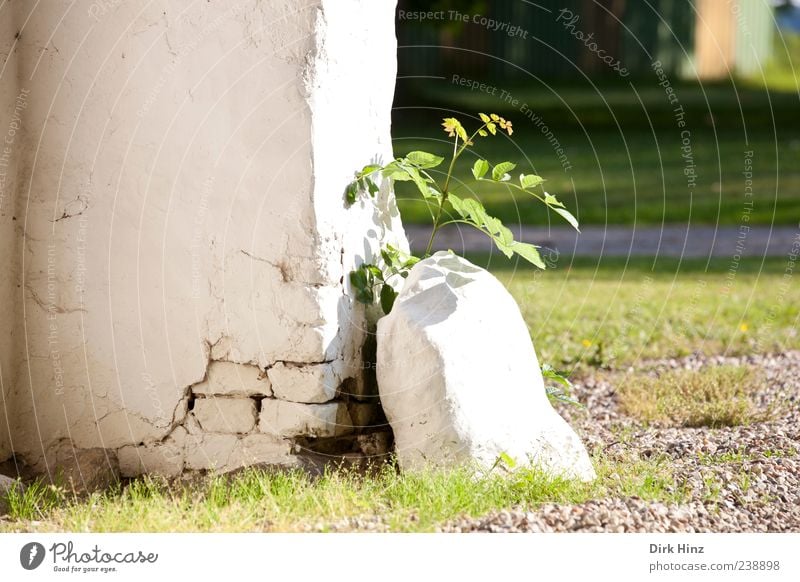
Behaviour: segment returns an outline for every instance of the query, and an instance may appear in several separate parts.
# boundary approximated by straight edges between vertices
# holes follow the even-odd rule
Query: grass
[[[800,211],[800,141],[796,138],[799,100],[796,93],[777,93],[734,85],[713,86],[687,85],[678,88],[687,116],[691,157],[697,173],[696,184],[690,188],[685,173],[681,132],[660,87],[644,83],[634,91],[630,86],[576,87],[522,87],[508,88],[546,122],[565,154],[567,163],[558,157],[553,140],[519,110],[508,110],[498,98],[437,82],[446,86],[427,87],[428,95],[403,98],[408,104],[431,103],[419,110],[397,109],[393,125],[394,148],[397,155],[420,149],[445,156],[450,152],[439,124],[442,117],[454,115],[466,122],[480,111],[497,110],[514,122],[515,134],[476,142],[475,152],[493,163],[509,159],[519,165],[515,172],[536,173],[547,179],[546,189],[564,202],[583,224],[646,224],[679,223],[739,225],[747,202],[753,201],[749,224],[796,224]],[[476,184],[470,179],[460,188],[477,196],[491,213],[507,223],[540,224],[563,223],[541,205],[500,185]],[[429,222],[427,211],[407,183],[398,186],[401,212],[406,222]],[[745,198],[745,151],[751,151],[753,198]],[[465,154],[456,166],[456,176],[467,179],[475,158]]]
[[[790,266],[785,258],[744,260],[734,266],[730,261],[626,259],[584,260],[558,264],[555,269],[537,271],[521,263],[517,265],[496,255],[491,257],[473,257],[474,262],[491,268],[515,298],[529,327],[540,360],[557,368],[587,372],[599,367],[624,368],[652,358],[678,358],[692,353],[732,355],[778,352],[800,348],[800,287],[784,276]]]
[[[698,459],[701,464],[709,466],[731,464],[740,464],[746,461],[753,460],[755,456],[747,453],[743,447],[735,451],[729,451],[722,453],[710,453],[698,452]]]
[[[28,490],[13,506],[10,521],[0,522],[0,531],[91,531],[95,532],[294,531],[329,529],[331,524],[357,517],[378,516],[393,531],[431,531],[438,524],[463,516],[479,516],[492,510],[517,506],[532,508],[544,502],[579,503],[593,498],[631,496],[671,503],[685,500],[685,492],[676,485],[667,457],[644,460],[612,461],[598,452],[593,457],[599,478],[591,484],[552,478],[534,470],[520,469],[510,476],[480,475],[466,469],[447,471],[400,474],[390,465],[368,478],[351,471],[330,471],[317,479],[299,471],[273,472],[257,469],[247,469],[231,477],[207,477],[190,485],[171,485],[159,479],[143,478],[84,499],[71,498],[58,488],[43,486]]]
[[[684,427],[718,427],[743,425],[764,419],[764,413],[757,410],[752,399],[762,386],[764,380],[750,368],[729,366],[714,366],[696,370],[672,370],[656,377],[642,374],[628,374],[617,388],[621,408],[628,414],[646,423]]]

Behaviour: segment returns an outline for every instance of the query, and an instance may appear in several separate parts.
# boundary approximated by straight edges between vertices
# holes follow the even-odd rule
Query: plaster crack
[[[51,221],[52,222],[57,222],[82,215],[89,207],[88,199],[83,194],[79,194],[74,201],[72,201],[66,204],[61,216]]]
[[[87,310],[83,308],[67,308],[59,306],[54,303],[47,303],[41,299],[33,288],[28,282],[25,286],[34,302],[43,310],[47,313],[69,314],[79,312],[87,313]]]
[[[289,282],[290,280],[289,274],[286,266],[282,263],[274,263],[264,258],[254,255],[243,249],[239,251],[246,256],[254,260],[265,263],[280,271],[281,275],[282,282]]]

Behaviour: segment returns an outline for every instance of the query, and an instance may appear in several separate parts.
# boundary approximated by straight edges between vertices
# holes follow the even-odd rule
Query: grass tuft
[[[39,479],[25,486],[11,486],[5,496],[9,517],[18,520],[35,520],[43,518],[65,502],[66,496],[64,489],[56,485],[50,484],[43,480]]]
[[[687,427],[718,427],[744,425],[765,419],[766,413],[757,409],[753,400],[764,379],[749,368],[732,366],[712,366],[697,371],[687,370],[670,371],[657,377],[640,374],[628,375],[618,389],[620,404],[626,413],[648,423]]]

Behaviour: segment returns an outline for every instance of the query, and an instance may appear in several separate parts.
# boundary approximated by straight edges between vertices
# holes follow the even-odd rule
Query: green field
[[[443,116],[458,116],[469,128],[476,124],[476,112],[496,110],[514,122],[515,134],[477,141],[474,152],[494,163],[509,160],[519,164],[515,172],[536,173],[548,180],[544,188],[559,197],[584,224],[659,224],[666,222],[741,225],[743,212],[750,214],[750,224],[796,224],[800,215],[800,140],[797,132],[800,121],[800,101],[797,94],[768,92],[752,88],[689,85],[675,88],[685,112],[685,128],[679,128],[672,107],[659,86],[651,84],[637,89],[621,86],[605,87],[594,90],[570,87],[535,90],[529,88],[509,89],[526,107],[510,108],[498,98],[447,85],[422,96],[403,97],[403,102],[416,105],[398,105],[392,126],[396,156],[418,149],[448,156],[448,144],[439,124]],[[463,192],[473,190],[490,212],[508,223],[544,224],[559,217],[549,216],[544,208],[507,188],[484,183],[475,189],[471,179],[461,186]],[[405,183],[397,187],[403,218],[408,222],[426,222],[427,212],[421,202],[403,199],[415,196]],[[456,175],[465,179],[475,158],[467,153],[458,163]],[[543,134],[543,127],[525,115],[529,111],[544,123],[553,134]],[[690,163],[697,178],[689,180],[684,171]],[[752,171],[752,184],[746,184],[744,171]],[[745,186],[752,186],[752,198],[745,196]],[[744,210],[750,200],[753,209]]]
[[[599,366],[617,367],[635,365],[643,359],[684,356],[693,352],[733,355],[781,351],[800,348],[800,285],[784,276],[788,259],[742,261],[735,270],[729,261],[681,261],[677,259],[646,259],[586,260],[560,265],[549,271],[535,271],[521,262],[515,271],[513,264],[500,256],[491,261],[475,259],[480,264],[490,264],[518,302],[529,327],[541,361],[560,367],[584,369]]]

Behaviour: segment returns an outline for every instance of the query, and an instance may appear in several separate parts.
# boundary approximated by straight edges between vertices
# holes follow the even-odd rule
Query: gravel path
[[[583,227],[580,234],[570,227],[549,227],[514,226],[512,230],[517,239],[542,246],[552,260],[556,256],[570,257],[635,256],[692,257],[696,258],[746,256],[786,256],[800,245],[800,227],[741,226],[695,226],[670,224],[662,227],[592,226]],[[447,226],[437,236],[437,248],[450,248],[457,252],[489,252],[493,245],[485,235],[470,227]],[[429,238],[430,227],[412,224],[404,227],[414,252],[423,252]]]
[[[670,457],[677,487],[682,487],[691,497],[687,503],[676,505],[648,502],[636,497],[601,499],[574,505],[544,504],[534,511],[517,508],[499,511],[477,519],[461,519],[440,529],[449,532],[747,532],[800,532],[800,351],[776,356],[750,356],[739,358],[691,358],[653,362],[655,369],[684,368],[696,369],[707,364],[751,365],[766,372],[767,385],[758,402],[759,408],[777,407],[772,420],[750,425],[715,429],[645,427],[620,413],[617,405],[611,379],[591,378],[576,384],[576,394],[587,408],[563,407],[559,410],[580,433],[589,448],[602,447],[609,456],[627,459],[665,454]]]

